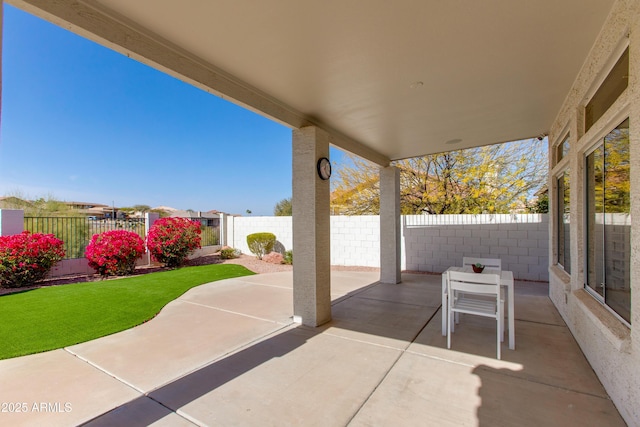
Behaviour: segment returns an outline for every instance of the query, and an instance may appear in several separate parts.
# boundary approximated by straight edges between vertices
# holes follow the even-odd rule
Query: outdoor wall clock
[[[328,158],[324,157],[323,157],[318,160],[317,165],[317,169],[319,177],[323,180],[327,180],[330,178],[331,174],[331,164]]]

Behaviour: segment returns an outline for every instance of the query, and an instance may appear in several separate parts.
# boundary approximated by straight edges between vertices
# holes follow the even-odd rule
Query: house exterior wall
[[[549,140],[551,154],[568,132],[570,139],[570,152],[562,162],[562,167],[570,167],[570,234],[571,274],[567,274],[557,263],[556,237],[558,216],[556,212],[557,177],[558,167],[554,168],[554,157],[550,155],[550,172],[549,187],[552,191],[550,202],[551,221],[550,226],[549,273],[550,297],[571,330],[585,355],[628,425],[640,425],[640,320],[640,289],[638,282],[640,271],[640,184],[640,130],[640,0],[618,0],[615,5],[570,91],[550,131]],[[631,213],[628,223],[618,225],[631,228],[631,238],[628,243],[631,249],[630,269],[631,297],[631,328],[584,289],[585,277],[585,255],[586,223],[584,215],[585,197],[585,153],[628,116],[630,121]],[[584,131],[584,106],[627,44],[629,48],[630,64],[628,87],[607,111],[588,131]]]

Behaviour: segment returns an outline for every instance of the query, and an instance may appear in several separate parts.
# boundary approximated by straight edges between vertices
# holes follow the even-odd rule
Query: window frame
[[[572,134],[569,129],[569,124],[568,122],[560,133],[561,137],[556,139],[552,145],[553,165],[550,174],[553,180],[550,184],[552,191],[550,195],[550,200],[553,199],[553,209],[549,212],[552,216],[554,223],[554,230],[552,238],[553,250],[553,264],[559,267],[561,271],[570,276],[571,267],[568,272],[564,265],[559,262],[560,227],[560,223],[563,219],[558,210],[558,204],[559,190],[558,181],[566,171],[571,171],[570,162],[572,147],[571,140]],[[562,159],[558,159],[558,151],[563,145],[566,140],[569,144],[569,152]],[[571,251],[570,253],[569,264],[571,263]]]
[[[584,290],[627,327],[631,328],[631,323],[625,319],[606,303],[604,294],[601,295],[589,286],[588,281],[589,272],[588,271],[589,263],[588,248],[589,238],[588,234],[589,212],[587,208],[588,198],[588,182],[589,178],[588,174],[587,161],[588,156],[594,152],[604,144],[605,137],[620,126],[626,120],[631,120],[631,112],[628,105],[621,109],[599,128],[597,132],[590,138],[586,148],[579,153],[581,164],[583,169],[582,184],[582,201],[583,245],[583,275],[582,286]]]

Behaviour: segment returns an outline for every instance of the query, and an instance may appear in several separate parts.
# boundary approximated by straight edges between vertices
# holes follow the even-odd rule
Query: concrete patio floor
[[[621,426],[625,424],[548,297],[546,284],[516,281],[516,350],[511,352],[503,342],[503,361],[495,360],[495,324],[488,320],[464,316],[454,335],[452,350],[446,349],[446,338],[440,334],[440,276],[403,274],[403,284],[392,285],[376,283],[378,272],[332,272],[333,321],[317,329],[292,324],[292,273],[264,274],[220,281],[195,288],[165,307],[156,318],[138,327],[100,339],[51,352],[0,361],[0,401],[6,411],[0,412],[0,425],[59,426],[79,425],[98,426],[191,426],[195,425],[254,426],[462,426]],[[16,404],[27,411],[15,413]]]

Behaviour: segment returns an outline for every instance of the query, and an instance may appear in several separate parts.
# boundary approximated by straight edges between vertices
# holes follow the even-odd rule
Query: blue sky
[[[51,196],[59,200],[94,202],[120,206],[141,204],[207,211],[212,209],[243,214],[249,209],[253,215],[272,215],[274,204],[291,195],[291,133],[290,129],[198,89],[6,4],[4,8],[2,122],[0,149],[0,195],[22,195],[31,198]],[[332,161],[339,161],[342,153],[332,148]]]

